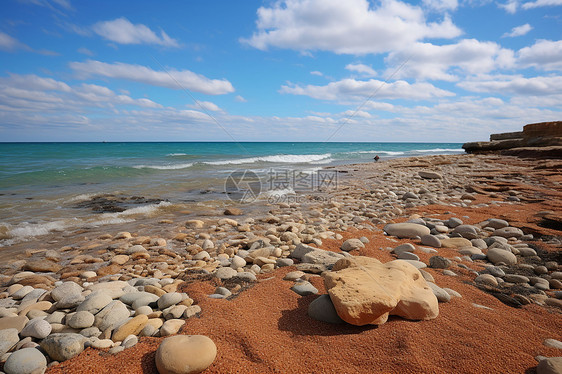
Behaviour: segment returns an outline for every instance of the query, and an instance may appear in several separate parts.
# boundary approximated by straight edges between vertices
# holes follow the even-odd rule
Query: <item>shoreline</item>
[[[439,305],[441,314],[433,321],[413,322],[394,318],[379,327],[334,326],[310,319],[306,311],[314,296],[301,297],[289,289],[293,283],[282,280],[287,273],[298,269],[295,265],[281,266],[277,259],[289,259],[297,241],[336,253],[346,239],[367,237],[366,247],[350,253],[377,258],[384,262],[394,259],[388,249],[404,243],[412,243],[419,249],[427,246],[414,239],[398,239],[382,234],[385,224],[419,218],[444,220],[454,216],[471,225],[478,225],[490,218],[505,220],[533,238],[511,242],[525,245],[561,264],[559,216],[562,211],[562,175],[556,166],[513,157],[482,155],[448,155],[399,158],[376,163],[339,165],[332,168],[342,171],[337,188],[320,202],[317,195],[303,195],[302,204],[224,205],[213,211],[203,209],[188,215],[174,212],[110,230],[106,227],[75,233],[54,243],[47,238],[39,249],[38,241],[18,244],[17,249],[31,246],[8,266],[3,265],[0,291],[21,273],[28,261],[49,261],[61,267],[55,272],[41,272],[41,277],[53,279],[53,284],[37,284],[49,289],[60,279],[87,285],[109,280],[128,280],[140,277],[169,278],[202,309],[197,317],[188,318],[180,331],[186,334],[198,333],[210,336],[218,346],[218,358],[206,372],[371,372],[375,370],[386,372],[522,372],[535,366],[534,355],[560,356],[559,350],[542,345],[543,339],[556,338],[562,326],[562,315],[555,303],[546,306],[539,298],[517,308],[505,305],[493,291],[475,288],[474,279],[484,268],[482,260],[461,257],[456,249],[434,248],[440,256],[452,259],[455,276],[447,275],[440,269],[427,269],[438,285],[458,291],[463,296]],[[49,369],[48,373],[69,372],[116,372],[124,369],[113,365],[124,362],[128,372],[156,372],[152,358],[161,338],[143,337],[138,344],[112,356],[90,347],[77,357]],[[272,244],[280,253],[272,254],[273,266],[258,265],[257,282],[231,282],[210,276],[219,268],[230,265],[234,254],[251,249],[252,244],[260,241]],[[208,298],[221,284],[234,293],[227,299]],[[308,272],[305,278],[323,294],[325,290],[321,277]],[[135,258],[126,251],[134,245],[143,245],[149,255]],[[119,254],[130,257],[119,267],[110,261]],[[223,215],[224,208],[241,208],[241,215]],[[429,263],[430,254],[416,250],[415,254],[425,263]],[[452,352],[449,347],[460,341],[466,349]],[[206,248],[210,257],[199,260],[193,259]],[[373,347],[383,354],[372,358]],[[130,239],[119,231],[132,231]],[[434,174],[420,177],[419,170]],[[487,306],[494,311],[476,307],[472,304]],[[44,259],[48,253],[56,260]]]

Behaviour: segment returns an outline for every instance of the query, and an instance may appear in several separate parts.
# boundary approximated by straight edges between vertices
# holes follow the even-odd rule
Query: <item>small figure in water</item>
[[[378,161],[380,158],[377,154],[374,158],[375,162],[379,162]]]

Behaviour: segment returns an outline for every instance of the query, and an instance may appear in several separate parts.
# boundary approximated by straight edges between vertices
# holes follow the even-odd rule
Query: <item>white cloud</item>
[[[538,7],[551,6],[561,6],[562,4],[562,0],[537,0],[533,2],[527,2],[522,5],[523,10],[524,9],[529,9]]]
[[[352,100],[359,100],[367,98],[373,95],[377,99],[402,99],[421,100],[441,97],[454,96],[454,93],[440,89],[428,83],[415,83],[411,84],[405,81],[397,81],[389,83],[373,79],[366,81],[361,81],[353,79],[346,79],[339,81],[330,83],[324,86],[319,86],[311,85],[303,86],[292,84],[282,86],[279,92],[283,93],[308,96],[316,99],[337,101]]]
[[[343,111],[342,115],[347,118],[353,117],[364,118],[372,118],[372,115],[368,112],[360,110],[348,110],[344,112]]]
[[[247,100],[243,97],[241,95],[237,95],[236,97],[235,95],[235,101],[243,103],[247,102]]]
[[[179,43],[174,39],[170,38],[163,30],[160,30],[160,36],[143,24],[133,24],[127,19],[122,17],[114,20],[99,22],[93,25],[93,31],[99,35],[107,39],[120,44],[155,44],[170,47],[179,47]]]
[[[70,92],[71,89],[66,83],[49,78],[40,77],[36,75],[24,75],[12,74],[7,77],[0,77],[0,84],[8,86],[17,87],[21,89],[29,90],[48,91],[57,91]]]
[[[509,32],[502,35],[504,36],[501,37],[515,37],[522,36],[526,34],[534,28],[527,23],[523,25],[515,27]]]
[[[525,47],[519,50],[517,54],[518,60],[518,64],[522,67],[534,67],[541,70],[551,71],[552,70],[562,70],[562,40],[555,41],[545,40],[539,40],[529,47]]]
[[[323,76],[323,73],[319,71],[311,71],[310,74],[312,75],[319,76]]]
[[[175,89],[184,89],[210,95],[217,95],[229,93],[235,91],[232,85],[227,79],[210,79],[202,75],[197,74],[188,70],[177,70],[171,69],[167,71],[156,71],[144,66],[121,63],[115,63],[111,64],[93,60],[89,60],[85,62],[72,62],[69,64],[72,69],[77,72],[79,76],[85,78],[95,76],[100,76],[109,78],[130,80],[147,84]]]
[[[496,42],[483,42],[473,39],[465,39],[455,44],[445,45],[436,45],[428,43],[417,43],[406,50],[391,52],[386,59],[387,64],[394,67],[387,69],[387,75],[393,74],[397,77],[411,77],[422,79],[452,81],[459,80],[458,73],[462,72],[470,74],[486,73],[498,68],[511,67],[514,63],[513,51],[501,48]],[[402,65],[400,70],[395,70]]]
[[[20,48],[25,49],[29,49],[29,47],[28,47],[6,33],[0,32],[0,50],[9,51],[13,51]]]
[[[350,70],[348,71],[356,72],[362,75],[367,77],[371,77],[376,76],[376,73],[374,69],[370,66],[363,64],[358,63],[356,64],[349,64],[345,66],[345,69]]]
[[[93,52],[88,49],[84,47],[82,47],[78,49],[77,52],[83,54],[90,56],[93,56],[94,54]]]
[[[397,0],[387,0],[375,7],[366,0],[278,0],[269,8],[261,6],[258,10],[257,31],[248,39],[240,40],[258,49],[265,50],[269,47],[285,48],[303,51],[312,51],[316,50],[331,51],[340,54],[358,54],[379,53],[406,47],[418,41],[428,38],[453,38],[461,35],[461,30],[453,24],[449,17],[445,16],[441,22],[427,23],[422,9]]]
[[[213,103],[208,101],[198,101],[198,103],[196,104],[192,104],[188,105],[188,107],[199,110],[202,109],[209,111],[216,112],[221,111],[220,107]]]
[[[519,1],[517,0],[510,0],[503,4],[498,4],[499,7],[504,9],[507,12],[511,14],[515,14],[517,10],[519,5]]]
[[[507,94],[536,96],[562,94],[562,76],[550,76],[546,77],[542,76],[529,78],[518,75],[498,75],[496,76],[483,76],[461,82],[457,84],[460,87],[473,92],[499,93],[505,95]]]
[[[434,10],[442,12],[445,11],[452,11],[458,8],[458,1],[456,0],[423,0],[422,3],[427,7]]]

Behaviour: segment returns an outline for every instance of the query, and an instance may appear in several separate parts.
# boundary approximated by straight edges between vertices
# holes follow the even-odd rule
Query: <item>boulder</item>
[[[308,315],[316,320],[328,323],[337,324],[344,323],[344,321],[339,317],[331,300],[329,296],[325,294],[320,296],[314,300],[309,304],[308,311]]]
[[[36,348],[23,348],[11,354],[4,365],[4,371],[8,374],[35,374],[44,373],[47,367],[47,361],[44,355]]]
[[[156,352],[155,361],[157,369],[160,374],[184,374],[201,373],[211,365],[216,357],[217,351],[216,346],[210,338],[200,335],[176,335],[178,336],[169,337],[163,340]]]
[[[517,259],[515,255],[507,250],[501,248],[492,248],[488,249],[487,254],[488,259],[494,264],[503,263],[510,265],[514,265],[517,263]]]
[[[381,324],[387,321],[389,315],[395,315],[414,320],[428,320],[438,317],[438,301],[421,274],[415,267],[402,260],[396,260],[384,264],[373,258],[358,256],[339,260],[334,266],[332,271],[324,273],[324,282],[338,315],[345,321],[354,325]]]
[[[410,238],[421,237],[424,235],[429,235],[431,230],[427,227],[419,224],[411,223],[396,223],[394,224],[388,224],[384,227],[384,231],[389,235],[396,236],[400,238]]]
[[[562,373],[562,357],[552,357],[550,358],[546,358],[541,360],[538,365],[536,371],[537,374],[558,374]]]
[[[71,333],[57,333],[47,336],[40,344],[41,348],[55,361],[64,361],[74,357],[81,353],[84,349],[84,343],[88,339],[79,334]]]

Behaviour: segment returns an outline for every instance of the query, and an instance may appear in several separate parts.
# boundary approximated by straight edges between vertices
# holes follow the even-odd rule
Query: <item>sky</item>
[[[524,124],[562,119],[562,0],[432,0],[412,1],[386,0],[170,1],[3,0],[0,6],[0,141],[275,141],[458,142],[487,140],[491,133],[520,131]]]

